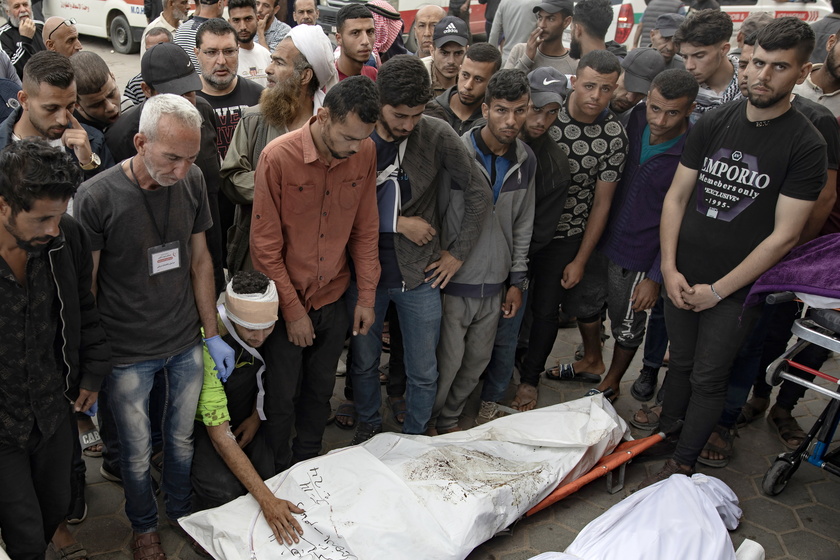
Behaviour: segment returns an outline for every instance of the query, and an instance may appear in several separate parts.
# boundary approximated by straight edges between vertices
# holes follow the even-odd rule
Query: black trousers
[[[73,447],[70,410],[68,406],[66,417],[52,436],[44,438],[36,426],[32,430],[25,448],[0,443],[0,526],[7,553],[12,560],[40,560],[44,558],[47,546],[58,526],[65,519],[70,501],[70,481]]]
[[[322,438],[331,409],[330,403],[335,383],[335,374],[348,327],[348,313],[343,297],[337,301],[308,313],[316,336],[311,347],[299,347],[289,342],[285,324],[282,318],[277,322],[274,332],[268,337],[262,349],[262,354],[266,361],[265,386],[265,407],[269,441],[274,454],[276,472],[281,472],[296,462],[317,456],[321,452]],[[290,449],[289,443],[293,427],[295,432],[295,437]]]
[[[194,429],[194,453],[191,474],[191,480],[193,488],[193,507],[195,511],[221,506],[246,493],[246,489],[236,477],[216,450],[205,426],[200,422],[196,422]],[[265,429],[261,426],[252,440],[243,450],[258,473],[264,480],[274,476],[274,460],[265,438]]]

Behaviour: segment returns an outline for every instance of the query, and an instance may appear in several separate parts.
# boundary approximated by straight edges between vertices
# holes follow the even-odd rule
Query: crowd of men
[[[501,417],[504,403],[522,412],[538,407],[540,379],[594,383],[585,395],[614,401],[639,347],[645,360],[630,393],[645,404],[630,423],[668,434],[648,455],[669,460],[640,487],[695,470],[695,464],[724,467],[732,456],[735,428],[768,414],[785,445],[795,448],[805,436],[791,413],[803,392],[786,382],[774,406],[759,372],[785,349],[797,305],[744,307],[750,285],[800,243],[840,231],[836,178],[840,151],[840,38],[838,29],[759,14],[746,19],[731,53],[732,21],[718,9],[682,11],[680,3],[652,0],[641,45],[629,51],[606,38],[613,14],[609,0],[501,0],[488,22],[489,42],[473,42],[467,22],[432,5],[416,12],[413,55],[402,42],[398,15],[384,0],[346,6],[338,13],[334,44],[318,25],[314,0],[295,1],[292,27],[276,18],[285,2],[265,0],[200,0],[190,18],[185,0],[167,0],[144,33],[140,72],[121,92],[105,61],[82,48],[73,20],[36,21],[28,0],[6,0],[9,23],[0,29],[0,85],[7,116],[0,124],[0,270],[0,530],[11,560],[42,559],[50,540],[63,560],[88,557],[66,526],[86,518],[84,455],[102,457],[101,476],[123,486],[135,560],[163,560],[156,493],[163,491],[168,523],[250,492],[280,542],[299,542],[304,504],[276,497],[262,481],[320,453],[327,422],[354,431],[352,444],[362,443],[383,430],[381,358],[385,344],[391,346],[386,405],[404,433],[433,436],[462,430],[464,405],[481,383],[478,424]],[[547,364],[560,324],[574,319],[583,343],[574,362]],[[333,415],[330,400],[346,346],[346,399]],[[607,316],[615,347],[608,365],[601,350]],[[813,350],[801,359],[818,369],[828,353]],[[668,375],[658,383],[668,349]]]

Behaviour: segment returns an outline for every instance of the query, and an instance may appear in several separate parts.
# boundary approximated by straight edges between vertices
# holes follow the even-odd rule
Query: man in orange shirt
[[[262,153],[256,171],[251,237],[251,251],[254,267],[276,282],[282,319],[263,347],[267,368],[265,409],[277,473],[295,463],[318,455],[329,411],[337,364],[348,327],[348,312],[343,296],[351,281],[347,255],[352,258],[359,296],[353,315],[353,334],[366,334],[374,319],[375,293],[380,274],[378,255],[378,213],[376,195],[376,148],[370,137],[379,115],[379,97],[374,83],[366,77],[355,76],[342,81],[328,92],[320,109],[306,126],[272,141]],[[293,424],[296,435],[290,451],[289,443]]]

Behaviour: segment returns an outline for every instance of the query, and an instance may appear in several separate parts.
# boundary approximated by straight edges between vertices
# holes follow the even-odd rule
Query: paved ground
[[[760,421],[743,429],[737,442],[737,455],[726,469],[700,468],[701,472],[720,478],[732,487],[741,500],[744,516],[741,526],[731,534],[736,547],[745,537],[764,545],[768,559],[840,560],[840,528],[832,516],[840,514],[840,482],[814,467],[803,464],[780,497],[770,498],[761,493],[761,479],[776,455],[784,450],[775,433],[766,422]],[[517,522],[506,535],[496,537],[479,547],[469,556],[470,560],[488,559],[509,560],[525,559],[544,551],[563,550],[586,524],[627,495],[648,472],[659,468],[659,463],[631,464],[627,470],[626,489],[614,495],[607,494],[603,481],[597,481],[572,496],[533,516]],[[87,496],[89,512],[87,520],[72,529],[94,560],[129,559],[130,528],[123,512],[124,503],[121,488],[103,480],[99,474],[99,459],[88,459]],[[97,52],[107,61],[115,75],[120,88],[139,71],[139,55],[114,54],[106,40],[83,38],[84,48]],[[540,390],[540,405],[549,405],[580,397],[589,386],[543,380]],[[162,531],[163,545],[171,559],[194,559],[198,556],[167,526]],[[826,399],[809,394],[795,412],[807,430],[825,405]],[[615,404],[622,417],[629,418],[638,405],[629,394],[629,389],[640,368],[636,359],[622,387],[623,396]],[[577,330],[562,330],[559,335],[551,360],[569,360],[579,339]],[[327,450],[348,444],[353,434],[330,425],[325,438]],[[471,427],[478,404],[475,395],[462,420],[462,426]],[[343,379],[337,383],[333,408],[339,404],[343,388]],[[840,362],[835,358],[825,370],[840,375]],[[386,412],[386,429],[396,430],[390,415]],[[605,359],[610,356],[608,341]],[[636,437],[648,434],[635,432]],[[56,558],[51,551],[47,558]],[[422,550],[416,556],[422,559]]]
[[[730,534],[736,546],[746,537],[764,545],[768,559],[833,560],[840,558],[840,529],[832,516],[840,514],[840,481],[809,465],[801,466],[783,493],[775,499],[761,493],[761,480],[775,456],[784,449],[776,434],[766,422],[760,421],[740,431],[735,458],[726,469],[699,468],[701,472],[720,478],[732,487],[740,499],[744,514],[741,526]],[[628,465],[625,489],[613,495],[606,492],[604,480],[599,480],[570,497],[529,518],[518,521],[507,534],[498,536],[480,546],[469,556],[470,560],[523,560],[544,551],[562,551],[585,525],[627,495],[648,472],[659,468],[660,462]],[[129,559],[130,528],[123,512],[124,501],[119,487],[102,479],[98,471],[100,459],[88,459],[87,491],[89,515],[86,521],[72,529],[88,550],[94,560]],[[580,397],[589,386],[543,380],[540,389],[540,405],[549,405]],[[198,556],[167,526],[162,531],[164,547],[171,559],[194,559]],[[551,359],[567,361],[572,355],[579,338],[576,328],[560,331]],[[637,357],[622,387],[622,394],[615,407],[627,419],[639,405],[628,393],[639,369]],[[796,411],[807,430],[822,409],[826,400],[809,394]],[[347,445],[353,434],[329,425],[325,439],[326,448],[331,449]],[[479,403],[475,394],[460,425],[471,428]],[[336,408],[343,394],[343,379],[338,380],[332,407]],[[840,373],[840,362],[835,358],[825,370],[836,374]],[[390,412],[383,412],[387,428],[396,431]],[[605,358],[609,358],[611,345],[608,340]],[[636,436],[648,435],[643,432],[635,432]]]

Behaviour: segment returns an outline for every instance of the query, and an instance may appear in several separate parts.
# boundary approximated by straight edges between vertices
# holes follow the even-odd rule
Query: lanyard
[[[146,209],[152,223],[160,238],[161,245],[166,244],[166,236],[168,228],[169,220],[171,197],[171,187],[166,187],[167,193],[164,222],[162,230],[159,228],[152,209],[147,197],[139,183],[134,172],[133,163],[134,158],[133,157],[128,161],[134,184],[138,187]]]

